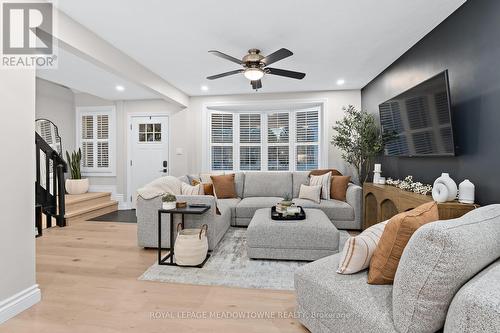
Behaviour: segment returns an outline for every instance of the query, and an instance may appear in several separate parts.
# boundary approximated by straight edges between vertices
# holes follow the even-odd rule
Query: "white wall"
[[[37,78],[36,81],[36,99],[35,118],[44,118],[52,121],[58,128],[62,140],[63,154],[67,151],[71,151],[75,150],[75,98],[74,93],[70,89],[43,79]]]
[[[293,103],[294,101],[317,100],[325,100],[328,123],[328,141],[333,134],[332,125],[343,116],[342,107],[351,104],[359,108],[361,105],[361,95],[360,90],[345,90],[341,91],[331,91],[288,93],[256,94],[197,97],[191,97],[189,109],[186,113],[187,121],[191,135],[185,137],[188,142],[189,147],[186,151],[187,159],[187,172],[194,173],[201,171],[203,163],[202,158],[203,141],[208,139],[202,136],[202,123],[207,117],[204,109],[204,105],[217,103],[218,104],[234,104],[252,102],[267,102],[280,101]],[[341,159],[339,150],[329,144],[328,159],[328,167],[336,168],[344,174],[351,174],[351,168]]]
[[[33,70],[21,69],[5,69],[0,71],[0,107],[4,121],[4,125],[0,134],[0,142],[2,142],[2,159],[0,165],[0,170],[2,189],[0,196],[0,209],[2,213],[0,223],[0,323],[40,300],[40,291],[35,281],[34,197],[35,157],[34,141],[35,99],[35,74]]]

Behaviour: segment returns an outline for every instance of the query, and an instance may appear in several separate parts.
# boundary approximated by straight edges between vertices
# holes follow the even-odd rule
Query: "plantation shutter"
[[[260,113],[254,113],[250,114],[240,114],[239,118],[240,158],[240,170],[261,170],[261,117]]]
[[[211,170],[233,170],[233,114],[227,113],[212,113],[211,116]]]
[[[319,164],[319,112],[316,108],[312,110],[296,111],[296,169],[299,171],[303,171],[317,169]]]
[[[289,112],[275,112],[267,115],[267,135],[268,145],[267,154],[268,170],[273,171],[286,171],[290,169],[290,151],[289,140],[290,116]]]
[[[80,126],[79,145],[82,152],[82,174],[108,175],[114,172],[112,169],[113,164],[111,160],[112,154],[112,149],[111,134],[113,130],[112,125],[112,111],[80,111]]]

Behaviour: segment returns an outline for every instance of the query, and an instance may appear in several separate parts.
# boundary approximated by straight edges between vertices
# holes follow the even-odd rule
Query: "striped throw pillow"
[[[354,237],[350,237],[345,243],[339,263],[337,273],[342,274],[353,274],[369,267],[371,258],[381,237],[388,220],[369,227],[360,234]]]

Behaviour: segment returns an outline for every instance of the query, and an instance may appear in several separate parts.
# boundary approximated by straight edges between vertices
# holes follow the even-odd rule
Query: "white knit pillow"
[[[181,195],[203,195],[204,193],[204,189],[202,185],[203,184],[200,184],[193,186],[187,184],[183,182],[181,186]]]
[[[353,274],[369,267],[370,261],[385,228],[385,227],[389,220],[388,220],[369,227],[357,236],[349,238],[345,243],[339,263],[337,273],[342,274]]]
[[[331,179],[332,175],[331,171],[327,173],[319,176],[310,175],[309,185],[320,185],[322,186],[321,193],[321,199],[326,199],[326,200],[330,199]]]
[[[322,187],[321,185],[316,185],[310,186],[304,185],[302,184],[300,188],[299,194],[299,198],[303,199],[307,199],[316,202],[316,203],[320,203],[320,195]]]

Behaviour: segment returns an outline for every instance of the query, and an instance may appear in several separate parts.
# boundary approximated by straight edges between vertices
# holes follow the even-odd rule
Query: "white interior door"
[[[142,187],[153,180],[169,174],[169,163],[168,158],[169,154],[168,131],[168,116],[142,116],[131,118],[131,149],[130,166],[131,184],[130,189],[131,199],[130,197],[132,207],[136,208],[137,189]]]

